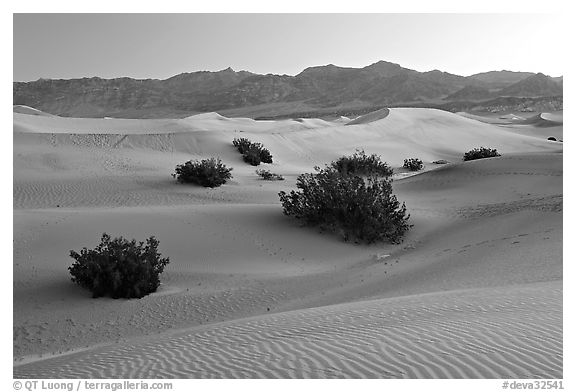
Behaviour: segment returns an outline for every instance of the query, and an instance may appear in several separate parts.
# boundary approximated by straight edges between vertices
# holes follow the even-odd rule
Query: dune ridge
[[[47,113],[29,106],[23,105],[13,105],[13,112],[16,113],[20,113],[29,115],[48,116],[54,116],[54,115]]]

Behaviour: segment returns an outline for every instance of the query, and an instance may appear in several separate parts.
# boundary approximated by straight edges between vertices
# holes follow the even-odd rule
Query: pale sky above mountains
[[[123,77],[164,79],[183,72],[216,71],[229,67],[264,74],[268,73],[296,75],[307,67],[330,64],[346,67],[363,67],[380,60],[390,61],[418,71],[439,70],[466,76],[474,73],[498,70],[541,72],[553,76],[561,76],[565,71],[560,16],[551,14],[14,14],[14,68],[13,81],[30,81],[40,78]]]

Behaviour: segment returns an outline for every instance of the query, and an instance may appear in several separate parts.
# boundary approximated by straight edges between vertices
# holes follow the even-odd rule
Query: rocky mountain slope
[[[204,71],[180,74],[165,80],[150,79],[140,80],[128,78],[104,79],[97,77],[67,80],[41,79],[31,82],[13,82],[13,104],[30,106],[59,116],[145,118],[184,117],[201,112],[215,111],[256,117],[280,115],[287,116],[297,113],[337,113],[348,110],[365,110],[377,107],[406,105],[413,106],[438,106],[461,101],[475,101],[505,97],[562,97],[562,79],[539,74],[504,71],[496,71],[464,77],[440,71],[418,72],[390,62],[380,61],[362,68],[349,68],[330,65],[311,67],[294,76],[269,74],[263,75],[229,69],[216,72]]]

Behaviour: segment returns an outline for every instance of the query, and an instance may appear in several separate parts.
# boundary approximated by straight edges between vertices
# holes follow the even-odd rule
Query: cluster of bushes
[[[153,237],[147,238],[146,245],[142,242],[138,243],[134,240],[129,241],[120,236],[112,240],[108,234],[104,233],[101,238],[101,242],[95,249],[89,250],[85,247],[78,253],[71,249],[70,256],[76,260],[68,269],[72,277],[72,281],[92,292],[94,298],[105,296],[116,298],[139,298],[156,291],[160,284],[159,276],[169,262],[169,258],[161,258],[157,250],[159,242]]]
[[[232,169],[225,166],[219,158],[208,158],[210,159],[188,161],[181,165],[176,166],[175,173],[171,175],[181,183],[192,183],[211,188],[217,187],[222,185],[233,176],[231,174]]]
[[[417,158],[408,158],[410,159],[405,159],[404,162],[403,167],[411,171],[418,171],[422,169],[423,167],[423,161]]]
[[[261,143],[254,143],[246,138],[235,138],[232,143],[243,156],[243,160],[253,166],[258,166],[261,162],[268,163],[273,163],[272,156],[269,150],[264,147]]]
[[[475,148],[465,153],[462,160],[466,161],[501,156],[497,151],[496,149],[492,149],[484,147],[478,147],[480,148]]]
[[[376,155],[368,156],[362,151],[350,157],[344,157],[328,165],[323,169],[316,167],[316,172],[298,175],[296,186],[299,190],[288,193],[283,191],[278,194],[285,214],[300,220],[306,225],[317,226],[324,230],[339,233],[345,241],[352,240],[359,242],[371,243],[379,241],[387,241],[398,244],[407,230],[412,226],[408,224],[409,217],[404,203],[401,205],[392,191],[391,169]]]
[[[357,150],[352,156],[344,156],[328,165],[342,175],[358,175],[362,176],[375,175],[383,177],[389,177],[393,175],[393,170],[386,162],[382,162],[381,158],[376,154],[368,155],[362,150]]]
[[[263,180],[274,181],[280,181],[284,180],[283,176],[280,175],[275,173],[270,172],[269,170],[259,169],[260,170],[256,170],[256,174],[262,178]]]

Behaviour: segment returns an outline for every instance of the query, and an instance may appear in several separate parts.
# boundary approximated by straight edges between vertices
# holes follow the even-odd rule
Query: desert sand
[[[353,120],[304,119],[260,121],[208,113],[177,120],[81,119],[45,115],[33,108],[14,108],[14,377],[29,378],[562,378],[562,143],[546,140],[551,129],[562,134],[561,114],[539,114],[539,120],[487,119],[429,109],[388,108]],[[357,245],[300,225],[284,215],[276,193],[295,188],[296,176],[359,149],[378,154],[395,169],[394,191],[400,201],[405,201],[414,226],[401,244]],[[160,242],[160,253],[171,258],[158,292],[137,300],[92,299],[90,293],[71,283],[69,250],[97,246],[102,233],[142,240],[153,234]],[[218,155],[233,171],[233,180],[215,190],[177,183],[170,175],[178,163]],[[258,166],[285,176],[286,181],[263,182],[230,144],[236,136],[263,143],[273,154],[275,163]],[[502,157],[462,163],[462,153],[480,145],[498,149]],[[413,157],[424,160],[424,171],[414,174],[401,168],[404,159]],[[449,161],[445,166],[431,163],[440,159]]]

